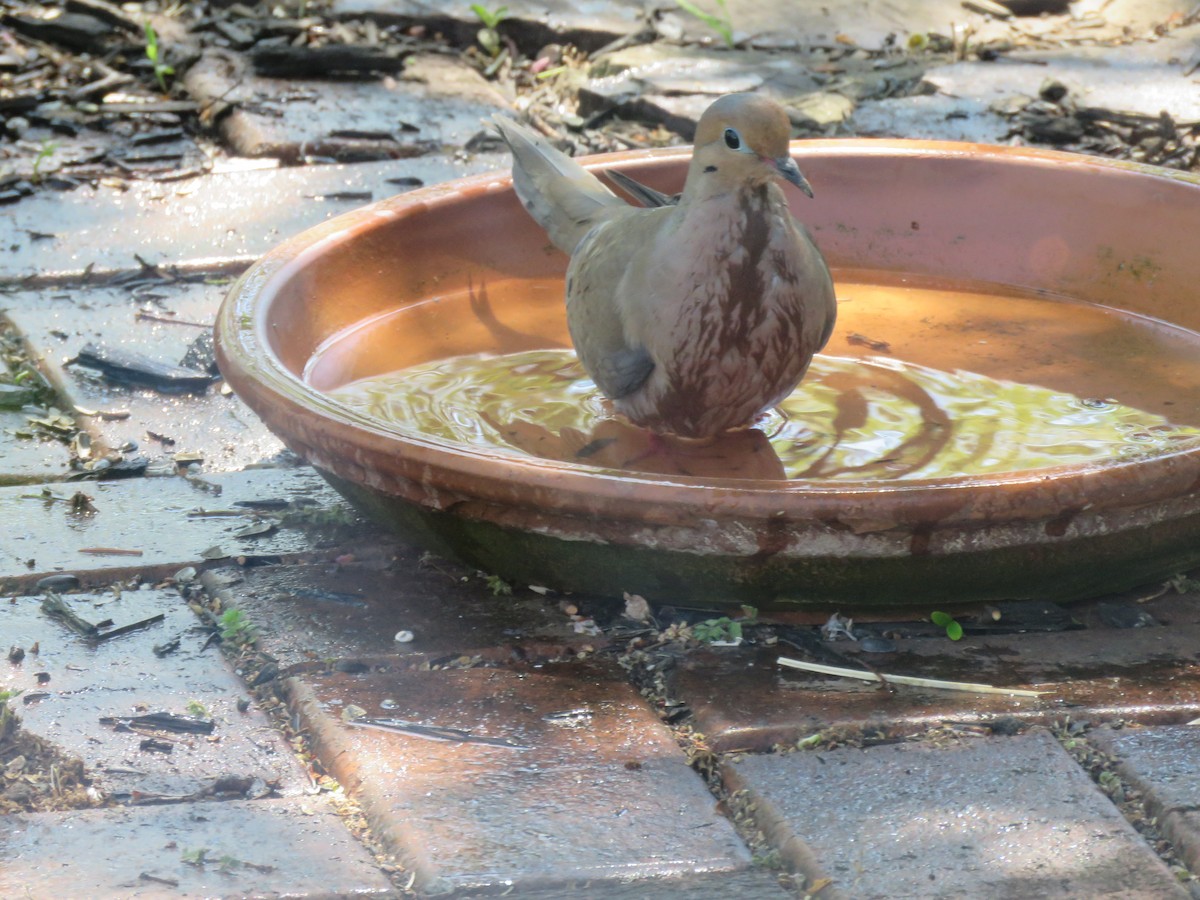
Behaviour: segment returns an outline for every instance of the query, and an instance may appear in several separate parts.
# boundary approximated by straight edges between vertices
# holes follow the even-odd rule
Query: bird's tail
[[[531,217],[544,228],[554,245],[570,255],[586,233],[610,211],[627,205],[594,176],[539,135],[510,119],[494,115],[491,121],[513,154],[513,179],[516,192]]]

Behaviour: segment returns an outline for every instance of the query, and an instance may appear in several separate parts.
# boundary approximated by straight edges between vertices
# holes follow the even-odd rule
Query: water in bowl
[[[310,382],[377,425],[498,453],[533,456],[578,465],[680,475],[849,482],[1003,476],[1063,466],[1102,465],[1171,452],[1200,440],[1200,335],[1166,323],[1091,304],[972,285],[950,285],[838,272],[839,322],[833,338],[793,395],[747,430],[706,444],[655,438],[615,415],[575,360],[566,335],[560,282],[501,282],[427,301],[359,324],[327,341],[305,371]]]

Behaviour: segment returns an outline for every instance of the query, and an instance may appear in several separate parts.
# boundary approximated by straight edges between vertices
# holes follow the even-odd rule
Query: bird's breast
[[[664,426],[683,434],[710,433],[743,424],[790,392],[802,376],[815,349],[804,346],[805,303],[803,270],[808,258],[803,237],[793,225],[782,195],[772,204],[764,191],[729,202],[687,211],[673,237],[684,244],[674,255],[674,264],[663,267],[666,280],[660,289],[668,301],[659,305],[656,329],[647,344],[658,365],[643,395],[628,414],[637,421],[639,412],[649,424],[655,415]]]

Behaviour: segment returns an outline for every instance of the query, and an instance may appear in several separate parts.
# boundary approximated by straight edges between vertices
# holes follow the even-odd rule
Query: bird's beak
[[[783,179],[794,185],[810,198],[813,198],[813,190],[793,159],[788,156],[768,160]]]

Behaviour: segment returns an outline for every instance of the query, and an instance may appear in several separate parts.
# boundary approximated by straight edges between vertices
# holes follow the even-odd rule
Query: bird
[[[805,226],[793,218],[782,184],[789,183],[811,198],[813,190],[789,153],[790,122],[783,107],[759,94],[733,93],[717,98],[700,117],[682,193],[675,198],[618,178],[643,206],[632,206],[542,136],[508,118],[496,116],[493,124],[511,151],[513,188],[528,214],[546,231],[551,243],[570,257],[565,279],[567,327],[581,366],[618,413],[651,432],[701,440],[753,425],[761,413],[777,405],[798,386],[814,356],[829,341],[838,309],[829,267]]]

